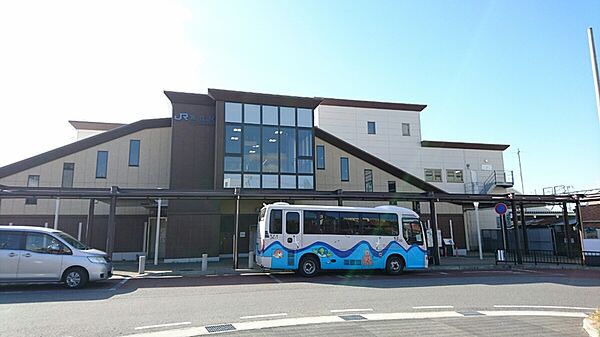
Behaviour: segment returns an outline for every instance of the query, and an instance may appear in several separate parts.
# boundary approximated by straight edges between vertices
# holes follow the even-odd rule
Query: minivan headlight
[[[93,263],[106,263],[106,261],[104,257],[98,256],[91,256],[93,257],[88,257],[88,260]]]

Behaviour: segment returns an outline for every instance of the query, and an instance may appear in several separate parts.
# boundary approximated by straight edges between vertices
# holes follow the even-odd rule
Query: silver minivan
[[[106,253],[92,248],[82,243],[68,234],[58,230],[40,227],[20,226],[6,226],[0,225],[0,283],[43,282],[64,282],[68,288],[81,288],[89,281],[106,280],[112,276],[112,264]]]

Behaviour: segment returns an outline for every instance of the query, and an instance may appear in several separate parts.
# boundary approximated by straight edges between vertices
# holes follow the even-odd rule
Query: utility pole
[[[519,166],[520,177],[522,190],[521,192],[522,194],[526,194],[524,188],[523,177],[521,161],[520,153],[520,149],[518,147],[518,153],[517,151],[518,156]]]
[[[588,37],[590,52],[591,63],[594,82],[596,102],[597,106],[597,110],[599,121],[600,123],[600,79],[598,73],[598,68],[595,48],[592,28],[590,26],[588,29]]]

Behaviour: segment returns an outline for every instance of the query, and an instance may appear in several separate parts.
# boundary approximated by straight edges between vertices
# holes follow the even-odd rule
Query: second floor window
[[[72,188],[73,186],[74,172],[74,163],[64,163],[63,166],[62,182],[61,187],[66,188]]]
[[[129,166],[135,167],[139,167],[140,155],[140,140],[130,140],[129,157]]]
[[[440,169],[425,169],[425,181],[430,182],[442,182],[442,170]]]
[[[367,124],[368,134],[376,134],[376,125],[374,121],[368,121]]]
[[[317,169],[325,169],[325,150],[323,145],[317,145],[316,150],[316,157]]]
[[[96,178],[106,178],[107,176],[107,169],[108,155],[108,151],[98,151],[97,154],[96,176]]]
[[[408,123],[402,123],[402,135],[405,136],[410,136],[410,124]]]
[[[341,181],[349,181],[349,163],[348,158],[345,157],[341,157],[340,160],[340,167]]]
[[[373,174],[371,169],[366,169],[364,170],[365,188],[365,192],[373,192]]]
[[[454,169],[447,169],[447,182],[450,183],[463,183],[463,172],[462,170]]]
[[[27,181],[27,187],[39,187],[40,177],[39,175],[29,175]],[[25,200],[25,204],[28,205],[36,205],[38,200],[34,197],[31,198],[26,198]]]

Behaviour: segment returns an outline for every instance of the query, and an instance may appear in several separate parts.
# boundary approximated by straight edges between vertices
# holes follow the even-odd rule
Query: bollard
[[[204,253],[203,255],[202,253],[202,265],[201,269],[204,273],[205,272],[207,271],[207,264],[208,254]]]
[[[249,251],[248,256],[248,267],[249,269],[253,269],[254,267],[254,251]]]
[[[138,273],[139,274],[144,274],[145,272],[145,268],[146,256],[142,256],[144,255],[140,256],[139,255]]]

